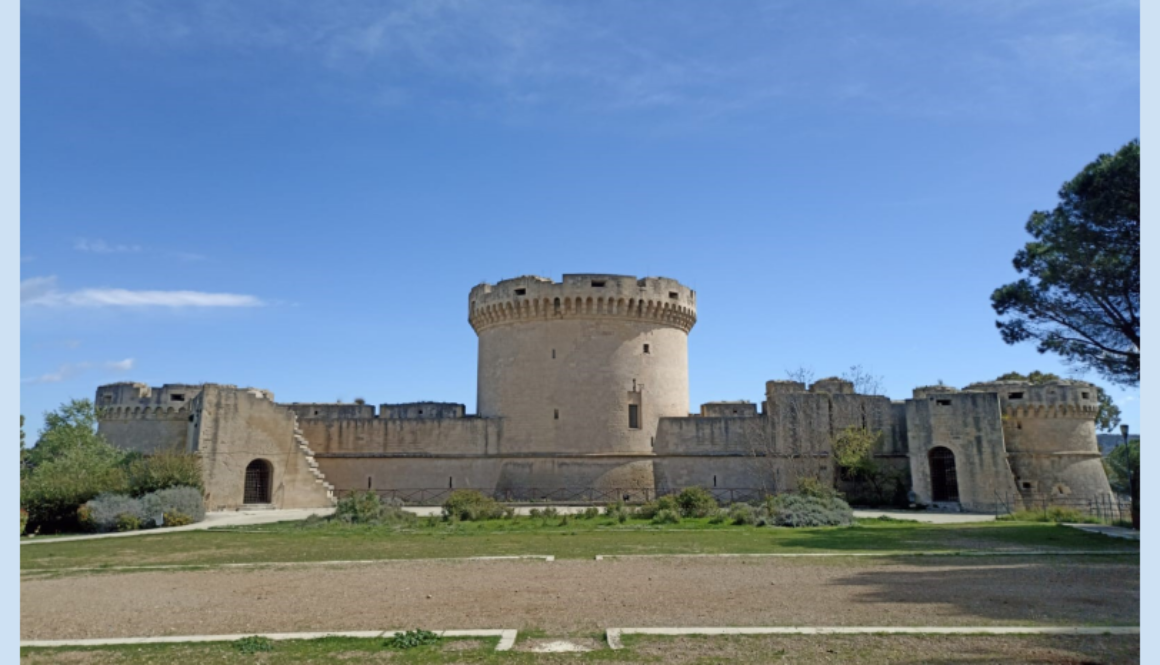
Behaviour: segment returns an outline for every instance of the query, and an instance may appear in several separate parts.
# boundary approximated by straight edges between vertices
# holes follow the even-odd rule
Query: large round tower
[[[473,287],[469,300],[469,321],[479,337],[477,412],[482,417],[503,417],[502,453],[541,453],[561,455],[650,454],[659,418],[689,416],[687,337],[696,320],[695,292],[672,279],[595,274],[564,275],[561,282],[531,275]]]
[[[1025,381],[1000,381],[971,384],[964,391],[997,392],[1003,417],[1003,433],[1009,460],[1019,490],[1025,500],[1033,503],[1070,498],[1087,500],[1110,496],[1111,491],[1097,442],[1095,420],[1099,407],[1098,388],[1090,383],[1070,380],[1060,380],[1044,384],[1035,384]]]

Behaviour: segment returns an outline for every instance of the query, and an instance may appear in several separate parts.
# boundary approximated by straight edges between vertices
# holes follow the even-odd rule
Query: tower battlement
[[[1002,412],[1006,415],[1022,418],[1055,418],[1064,417],[1094,419],[1099,409],[1099,392],[1095,385],[1083,381],[1061,380],[1042,384],[1035,384],[1028,381],[1001,381],[974,383],[964,388],[963,392],[985,392],[998,394]]]
[[[696,292],[675,280],[661,277],[637,278],[633,276],[598,274],[566,274],[560,282],[537,276],[524,276],[500,281],[495,284],[481,283],[471,290],[469,300],[469,322],[477,333],[487,328],[527,320],[547,320],[567,318],[620,318],[648,320],[689,332],[696,322]]]

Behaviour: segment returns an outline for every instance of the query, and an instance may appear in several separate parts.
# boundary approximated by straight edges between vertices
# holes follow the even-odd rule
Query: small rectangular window
[[[650,345],[648,344],[644,344],[643,347],[643,353],[648,354],[650,354]]]
[[[1089,399],[1089,393],[1087,392],[1082,392],[1081,394],[1083,399]]]
[[[947,399],[939,399],[938,401],[937,399],[937,404],[941,406],[950,406],[951,404],[951,400]]]
[[[1008,398],[1011,399],[1022,399],[1025,393],[1021,392],[1013,392],[1008,394]]]
[[[670,299],[677,299],[680,297],[679,296],[678,292],[669,292],[669,295],[668,293]]]
[[[552,349],[551,354],[552,359],[555,359],[556,357],[556,350],[554,349]]]
[[[601,288],[605,287],[606,282],[603,280],[594,280],[591,282],[591,286],[597,288]]]
[[[171,394],[170,397],[171,401],[184,401],[185,399],[184,394],[178,394],[174,393],[176,394]]]
[[[639,414],[639,406],[634,404],[629,405],[629,429],[640,429]]]
[[[516,296],[522,296],[526,295],[526,288],[517,288],[514,292]]]
[[[103,397],[103,401],[107,402],[111,402],[112,400],[112,395],[106,394]],[[1087,397],[1086,392],[1084,395],[1085,399]]]
[[[554,412],[554,420],[558,420],[559,418],[559,413],[558,409],[555,409]]]

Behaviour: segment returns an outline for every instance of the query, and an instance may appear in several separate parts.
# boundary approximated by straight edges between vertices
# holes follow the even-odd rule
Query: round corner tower
[[[1003,418],[1003,433],[1011,468],[1016,477],[1016,486],[1025,499],[1056,498],[1088,499],[1110,496],[1111,492],[1097,441],[1095,421],[1100,407],[1098,387],[1085,381],[1059,380],[1038,385],[1027,381],[1002,381],[973,384],[963,390],[997,393]]]
[[[584,455],[649,454],[652,448],[659,417],[686,417],[689,412],[688,371],[688,334],[696,320],[695,292],[673,279],[596,274],[564,275],[561,282],[531,275],[473,287],[469,300],[469,321],[479,337],[477,411],[481,417],[503,417],[503,451]]]

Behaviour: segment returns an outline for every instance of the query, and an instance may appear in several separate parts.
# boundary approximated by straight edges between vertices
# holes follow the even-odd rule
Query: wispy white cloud
[[[58,290],[55,276],[31,278],[21,281],[21,305],[45,307],[157,307],[180,308],[217,307],[252,307],[264,305],[263,301],[254,295],[192,291],[135,290],[111,288],[90,288],[73,291]]]
[[[124,253],[134,253],[142,251],[140,245],[130,245],[109,243],[101,239],[90,240],[83,238],[79,238],[74,241],[73,246],[75,250],[85,252],[101,254]]]
[[[340,75],[314,77],[324,86],[344,86],[340,95],[380,109],[412,105],[513,113],[565,107],[573,111],[616,113],[673,110],[706,118],[797,105],[856,105],[900,114],[947,115],[1010,114],[1013,106],[1033,107],[1044,102],[1044,90],[1063,97],[1075,94],[1067,72],[1080,72],[1093,87],[1120,87],[1138,79],[1138,6],[1131,0],[1100,3],[1061,3],[1056,0],[899,0],[830,11],[817,4],[776,0],[731,5],[728,12],[704,3],[671,1],[547,3],[530,0],[402,0],[390,3],[356,0],[339,3],[242,3],[226,0],[175,3],[147,0],[111,5],[75,0],[30,4],[29,16],[77,22],[117,46],[157,50],[227,51],[252,56],[267,53]],[[1123,28],[1136,21],[1135,37]],[[1060,76],[1040,76],[1045,69]]]
[[[55,371],[32,377],[22,379],[22,383],[29,384],[46,384],[57,383],[67,380],[87,371],[95,369],[117,372],[126,372],[132,370],[135,365],[135,359],[131,358],[117,361],[109,361],[101,363],[84,362],[76,363],[66,363],[59,366]]]

